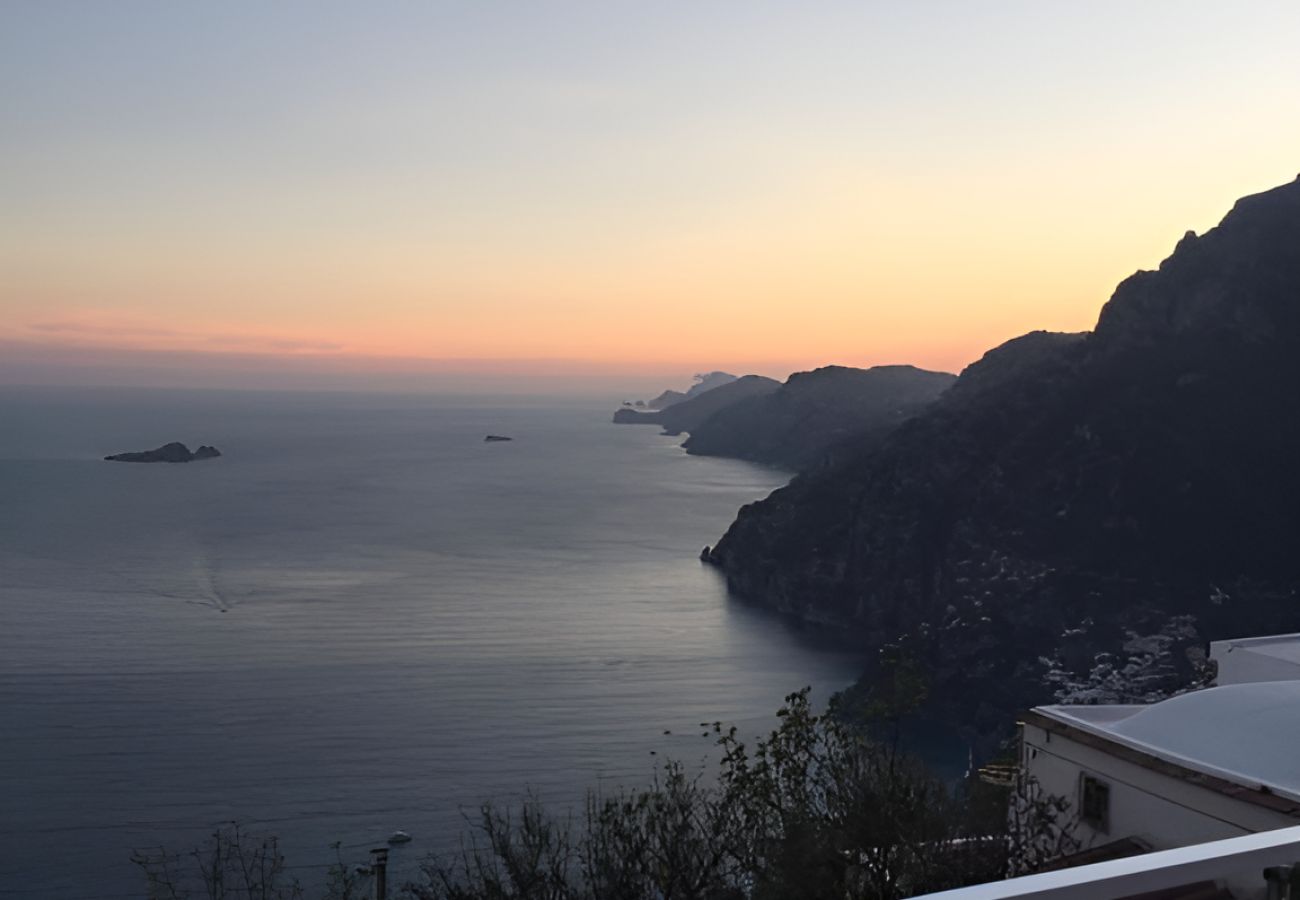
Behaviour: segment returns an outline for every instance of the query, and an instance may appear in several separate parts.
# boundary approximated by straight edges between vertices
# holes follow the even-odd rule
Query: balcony
[[[1290,867],[1300,862],[1300,826],[1296,826],[1010,879],[925,895],[926,900],[1024,900],[1028,898],[1047,900],[1114,900],[1140,897],[1144,900],[1184,900],[1229,896],[1242,900],[1300,900],[1300,865],[1296,866],[1293,888]]]

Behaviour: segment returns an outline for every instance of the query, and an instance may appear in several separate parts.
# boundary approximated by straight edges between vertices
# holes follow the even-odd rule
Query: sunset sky
[[[993,345],[1030,329],[1086,330],[1119,279],[1160,262],[1184,231],[1211,228],[1237,198],[1294,179],[1300,165],[1300,3],[1142,0],[1075,2],[375,2],[8,2],[0,3],[0,382],[209,379],[214,383],[272,387],[313,372],[362,386],[373,373],[418,373],[422,384],[497,388],[592,377],[636,387],[712,367],[782,376],[814,365],[904,362],[956,371]]]

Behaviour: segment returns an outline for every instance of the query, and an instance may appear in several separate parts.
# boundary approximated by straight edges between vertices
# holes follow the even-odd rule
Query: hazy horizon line
[[[390,391],[541,394],[564,393],[629,393],[628,399],[639,399],[638,393],[688,387],[697,373],[719,370],[739,375],[758,374],[784,381],[790,374],[831,365],[859,367],[917,363],[906,360],[749,360],[722,357],[707,361],[673,361],[585,359],[554,357],[511,358],[387,356],[342,352],[284,353],[239,351],[159,350],[0,338],[0,385],[15,387],[165,387],[251,390]]]

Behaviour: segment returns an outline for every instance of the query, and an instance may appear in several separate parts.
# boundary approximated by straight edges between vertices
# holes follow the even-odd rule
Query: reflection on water
[[[461,813],[488,797],[510,799],[528,785],[560,804],[574,801],[588,785],[644,782],[652,768],[651,749],[696,759],[707,751],[697,723],[720,719],[758,730],[788,691],[811,683],[824,697],[856,676],[858,660],[759,612],[728,602],[717,576],[695,560],[700,547],[717,539],[737,508],[783,482],[782,474],[739,462],[689,457],[651,429],[611,426],[605,408],[447,403],[434,398],[154,392],[5,391],[0,396],[0,573],[0,705],[7,729],[0,747],[0,897],[138,897],[141,882],[127,860],[132,846],[191,846],[226,819],[280,834],[292,865],[321,865],[335,839],[358,854],[398,827],[417,839],[394,853],[398,878],[429,850],[447,846],[462,825]],[[102,455],[172,441],[216,444],[225,458],[186,465],[105,464]],[[486,433],[510,434],[514,442],[483,444]]]

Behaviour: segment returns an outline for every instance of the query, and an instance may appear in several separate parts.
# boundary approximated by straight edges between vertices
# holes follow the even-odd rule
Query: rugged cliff
[[[1119,285],[1091,334],[1030,334],[997,348],[968,368],[942,398],[860,455],[801,477],[768,499],[746,507],[708,558],[722,569],[734,594],[805,619],[858,628],[869,646],[902,643],[931,667],[933,695],[951,718],[979,732],[1003,727],[1018,707],[1108,682],[1158,637],[1174,649],[1163,676],[1170,684],[1191,675],[1201,639],[1300,627],[1300,408],[1300,185],[1299,181],[1238,202],[1220,225],[1200,238],[1188,233],[1158,271],[1137,273]]]
[[[704,393],[735,381],[737,376],[721,371],[695,374],[692,386],[685,392],[668,389],[651,400],[634,404],[654,410],[662,410],[676,404],[696,397]]]
[[[684,446],[689,453],[740,458],[796,470],[831,464],[841,455],[857,452],[862,442],[878,439],[933,401],[956,380],[952,374],[926,371],[910,366],[881,366],[868,369],[829,366],[812,371],[793,374],[778,390],[726,406],[692,430]]]
[[[613,422],[617,424],[653,424],[662,426],[664,432],[675,435],[691,431],[721,410],[741,401],[773,392],[780,387],[780,383],[772,379],[755,375],[748,375],[722,384],[675,403],[661,410],[643,412],[627,408],[620,409],[614,414]]]

